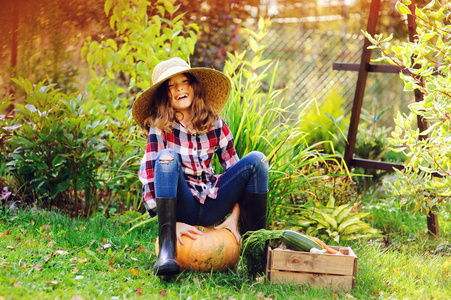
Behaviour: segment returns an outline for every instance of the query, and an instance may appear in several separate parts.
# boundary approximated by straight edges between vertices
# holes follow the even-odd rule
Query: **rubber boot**
[[[266,229],[267,198],[268,193],[251,193],[245,192],[242,202],[240,204],[240,234],[242,235],[249,231],[255,231],[261,229]]]
[[[159,233],[159,253],[158,258],[153,268],[153,273],[158,276],[167,275],[174,275],[180,273],[180,267],[176,259],[176,198],[156,198],[157,206],[157,210]]]

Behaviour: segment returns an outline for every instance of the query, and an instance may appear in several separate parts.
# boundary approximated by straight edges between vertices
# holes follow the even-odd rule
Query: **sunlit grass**
[[[98,215],[90,220],[80,219],[71,219],[57,213],[41,212],[21,212],[3,216],[0,226],[0,297],[7,299],[71,299],[75,294],[87,299],[118,299],[159,298],[164,296],[168,299],[253,299],[347,299],[352,296],[358,299],[378,298],[385,299],[447,299],[451,297],[449,285],[451,268],[451,257],[439,255],[411,246],[414,242],[406,240],[386,248],[375,242],[370,243],[362,242],[350,244],[358,258],[358,268],[355,289],[346,293],[340,293],[325,289],[314,290],[304,286],[288,284],[278,285],[253,280],[242,270],[235,269],[225,273],[207,273],[185,272],[167,281],[154,276],[151,271],[155,259],[154,250],[154,240],[156,236],[156,223],[149,223],[125,235],[123,234],[132,226],[123,222],[126,218],[122,216],[107,219]]]

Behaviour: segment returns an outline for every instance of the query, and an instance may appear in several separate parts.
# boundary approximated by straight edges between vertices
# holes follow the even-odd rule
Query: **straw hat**
[[[195,76],[204,92],[206,104],[210,106],[215,113],[219,113],[225,105],[229,97],[231,89],[231,80],[224,73],[208,68],[191,68],[182,58],[176,57],[161,62],[155,66],[152,75],[152,79],[153,85],[138,96],[133,104],[132,111],[133,118],[141,128],[145,129],[144,120],[150,115],[150,111],[151,104],[154,100],[155,93],[162,84],[171,77],[178,74],[187,73],[191,74]]]

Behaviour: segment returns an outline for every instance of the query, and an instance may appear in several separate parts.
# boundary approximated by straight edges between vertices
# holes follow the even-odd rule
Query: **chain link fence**
[[[278,23],[274,22],[269,29],[268,34],[262,42],[268,43],[265,58],[279,60],[279,66],[276,81],[276,87],[288,87],[285,94],[285,102],[297,105],[309,99],[316,98],[321,111],[321,105],[332,92],[344,98],[343,108],[346,115],[350,115],[352,108],[358,73],[354,71],[337,71],[332,69],[333,62],[360,63],[361,56],[364,39],[363,35],[339,34],[332,32],[320,32],[303,29],[299,23]],[[393,120],[398,111],[408,113],[408,104],[414,101],[413,93],[407,93],[403,91],[403,84],[398,74],[370,73],[367,80],[363,108],[378,121],[378,126],[393,128],[394,124]],[[374,58],[379,56],[378,51],[373,51]]]

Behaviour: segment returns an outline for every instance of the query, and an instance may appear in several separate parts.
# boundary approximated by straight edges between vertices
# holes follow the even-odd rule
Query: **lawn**
[[[398,238],[391,238],[392,244],[387,247],[379,241],[364,241],[349,243],[358,257],[358,268],[355,289],[347,293],[340,293],[326,289],[314,290],[306,286],[288,284],[274,285],[251,278],[241,269],[235,269],[225,273],[206,273],[184,272],[174,278],[163,280],[153,275],[151,271],[155,259],[154,242],[156,235],[156,221],[125,234],[131,226],[125,222],[133,217],[125,215],[108,218],[98,215],[90,219],[71,219],[59,213],[30,210],[4,214],[0,222],[0,299],[151,299],[155,298],[180,299],[388,299],[451,299],[450,275],[451,271],[451,259],[448,247],[445,252],[435,253],[433,249],[440,242],[404,229],[399,229]],[[421,216],[412,220],[409,228],[416,230],[424,224]],[[402,218],[399,212],[393,211],[383,215],[387,218]],[[423,242],[412,237],[424,238]],[[376,218],[384,218],[375,212]]]

